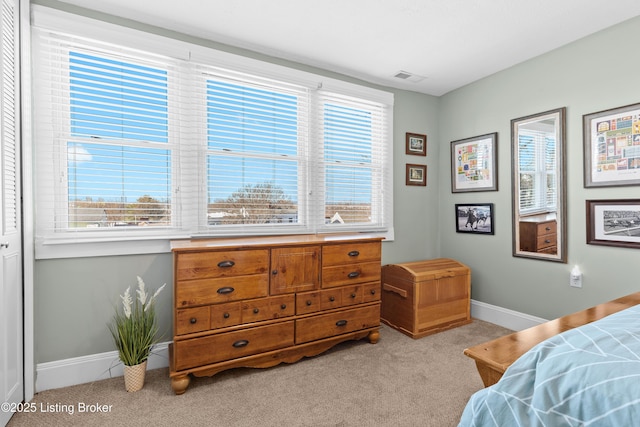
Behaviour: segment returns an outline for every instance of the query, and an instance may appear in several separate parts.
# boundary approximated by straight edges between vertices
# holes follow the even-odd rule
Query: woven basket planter
[[[143,388],[144,384],[146,371],[147,361],[145,361],[137,365],[131,366],[124,366],[124,372],[125,388],[127,392],[134,392],[139,390]]]

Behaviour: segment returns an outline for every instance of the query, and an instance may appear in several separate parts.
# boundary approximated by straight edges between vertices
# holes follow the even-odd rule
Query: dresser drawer
[[[381,286],[379,281],[374,283],[370,283],[362,285],[363,289],[363,302],[370,302],[377,301],[381,300]]]
[[[193,280],[176,282],[175,297],[176,308],[227,302],[253,298],[268,296],[269,278],[268,274],[262,274],[260,275],[242,276],[227,278]]]
[[[242,306],[240,301],[236,302],[218,304],[210,306],[211,329],[217,329],[242,324]]]
[[[242,302],[242,323],[248,323],[291,316],[295,315],[295,299],[294,295],[288,295],[286,296],[272,297],[266,298],[254,299]]]
[[[357,308],[296,320],[296,344],[299,344],[359,330],[379,326],[380,314],[380,305],[376,304],[370,306]]]
[[[371,262],[348,265],[343,265],[332,267],[324,267],[322,271],[322,287],[325,288],[375,281],[379,283],[381,275],[381,270],[380,261]]]
[[[337,290],[339,289],[341,293],[341,305],[346,307],[346,306],[363,303],[376,301],[380,300],[380,282],[373,283],[370,283],[352,286],[348,286],[340,288],[334,288]]]
[[[277,349],[293,345],[294,337],[294,320],[265,326],[256,327],[242,330],[174,342],[174,359],[175,369],[180,370],[187,369]]]
[[[557,246],[557,236],[554,232],[554,234],[540,235],[537,237],[536,242],[536,247],[538,251],[553,246]]]
[[[296,314],[306,314],[324,310],[342,307],[343,301],[343,290],[340,288],[334,288],[325,290],[302,293],[296,295]]]
[[[296,314],[306,314],[322,310],[321,309],[321,291],[315,291],[313,292],[308,292],[296,294]]]
[[[381,256],[381,246],[378,242],[372,243],[360,243],[357,242],[349,244],[327,245],[323,247],[322,254],[322,267],[346,264],[351,264],[361,262],[375,261],[379,263]]]
[[[269,251],[266,249],[256,250],[250,250],[206,251],[194,253],[180,253],[176,255],[176,268],[175,273],[177,281],[186,280],[238,276],[254,274],[267,273],[269,266]]]
[[[537,235],[540,236],[557,233],[557,222],[555,221],[546,221],[548,222],[544,222],[537,224]]]
[[[179,335],[204,331],[210,329],[210,318],[209,307],[198,307],[196,308],[180,309],[176,311],[175,335]]]

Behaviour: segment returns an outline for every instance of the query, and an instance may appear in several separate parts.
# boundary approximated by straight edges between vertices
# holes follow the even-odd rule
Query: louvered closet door
[[[0,200],[0,379],[0,403],[17,404],[22,402],[24,396],[23,363],[23,339],[21,247],[20,184],[19,175],[20,158],[19,151],[19,103],[18,80],[19,76],[18,35],[18,0],[1,0],[0,45],[0,174],[2,180],[0,188],[2,192]],[[3,406],[0,416],[0,426],[5,426],[13,414]]]

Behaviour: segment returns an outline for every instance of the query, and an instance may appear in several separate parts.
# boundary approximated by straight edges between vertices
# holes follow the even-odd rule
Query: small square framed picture
[[[410,164],[406,164],[406,185],[419,186],[426,186],[427,178],[427,165]]]
[[[427,135],[418,134],[414,133],[406,133],[406,154],[412,155],[427,156]]]

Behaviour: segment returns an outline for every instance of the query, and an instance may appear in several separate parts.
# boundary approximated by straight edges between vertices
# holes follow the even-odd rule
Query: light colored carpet
[[[34,399],[37,412],[16,414],[9,423],[8,427],[35,426],[121,426],[142,425],[165,426],[310,426],[377,426],[456,426],[465,405],[472,393],[483,387],[473,361],[462,354],[464,348],[510,333],[507,329],[475,319],[471,324],[414,340],[384,325],[381,329],[380,341],[374,345],[365,340],[343,343],[325,353],[290,365],[284,364],[268,369],[237,369],[223,372],[209,378],[194,378],[184,395],[176,396],[171,390],[167,368],[148,371],[144,389],[134,393],[126,393],[122,377],[38,393]],[[107,405],[107,413],[78,413],[83,405]]]

